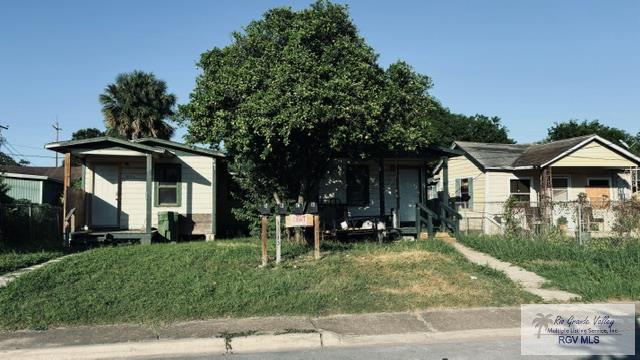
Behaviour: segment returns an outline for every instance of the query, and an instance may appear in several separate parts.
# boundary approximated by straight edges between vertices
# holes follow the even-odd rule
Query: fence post
[[[33,221],[33,217],[32,204],[29,204],[28,206],[29,226],[29,246],[33,245],[34,243],[33,228],[34,230]]]

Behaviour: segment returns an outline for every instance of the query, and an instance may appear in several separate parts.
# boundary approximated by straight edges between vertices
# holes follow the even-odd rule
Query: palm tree
[[[536,318],[532,321],[532,325],[533,325],[538,328],[537,338],[540,338],[541,334],[541,330],[543,327],[546,328],[551,324],[553,323],[552,319],[550,318],[554,315],[550,314],[545,315],[541,313],[537,313]]]
[[[168,139],[173,135],[174,128],[164,121],[174,114],[173,108],[176,102],[176,95],[167,93],[167,86],[165,82],[156,78],[153,74],[140,71],[134,71],[130,73],[119,74],[114,84],[109,84],[105,89],[104,93],[100,95],[99,100],[102,105],[102,111],[108,134],[133,139],[144,137],[153,137]]]

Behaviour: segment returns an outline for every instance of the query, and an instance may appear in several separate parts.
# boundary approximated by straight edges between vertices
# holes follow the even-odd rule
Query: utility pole
[[[56,121],[54,125],[52,125],[52,126],[56,132],[56,137],[55,141],[58,142],[59,140],[59,132],[63,130],[60,127],[56,116]],[[58,152],[56,152],[55,157],[55,166],[58,167]]]
[[[4,138],[2,136],[2,130],[8,130],[9,128],[9,126],[7,125],[0,125],[0,147],[3,144],[4,140]]]
[[[0,125],[0,149],[4,143],[4,138],[2,136],[2,130],[8,130],[9,126],[7,125]],[[0,162],[0,165],[4,165],[4,164]]]

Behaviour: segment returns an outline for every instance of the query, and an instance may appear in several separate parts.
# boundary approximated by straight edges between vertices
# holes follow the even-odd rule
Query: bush
[[[613,208],[615,215],[613,229],[617,234],[620,241],[631,238],[631,237],[640,235],[640,200],[634,198],[634,199],[615,206]]]
[[[50,249],[59,249],[62,245],[61,217],[60,208],[44,204],[42,205],[22,203],[18,202],[14,204],[4,204],[0,205],[0,248],[23,251]]]

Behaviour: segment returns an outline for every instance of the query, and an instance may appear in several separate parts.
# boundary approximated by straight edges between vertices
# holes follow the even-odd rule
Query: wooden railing
[[[443,202],[442,201],[440,205],[445,216],[440,218],[442,230],[446,232],[447,228],[452,231],[456,236],[459,234],[459,223],[462,218],[461,214],[453,208]]]
[[[67,246],[69,245],[70,237],[72,232],[75,231],[76,221],[76,208],[72,208],[66,215],[64,219],[63,225],[64,241],[64,245]]]
[[[416,224],[417,236],[419,237],[422,232],[423,226],[426,226],[429,238],[432,238],[434,234],[434,220],[438,218],[437,213],[430,209],[424,204],[420,203],[416,203]]]
[[[426,204],[420,203],[416,203],[416,230],[419,237],[425,225],[430,238],[432,238],[434,234],[435,221],[439,222],[441,231],[450,231],[457,235],[459,234],[459,223],[463,216],[453,208],[439,200],[438,205],[441,211],[440,215],[435,211],[429,208]]]

